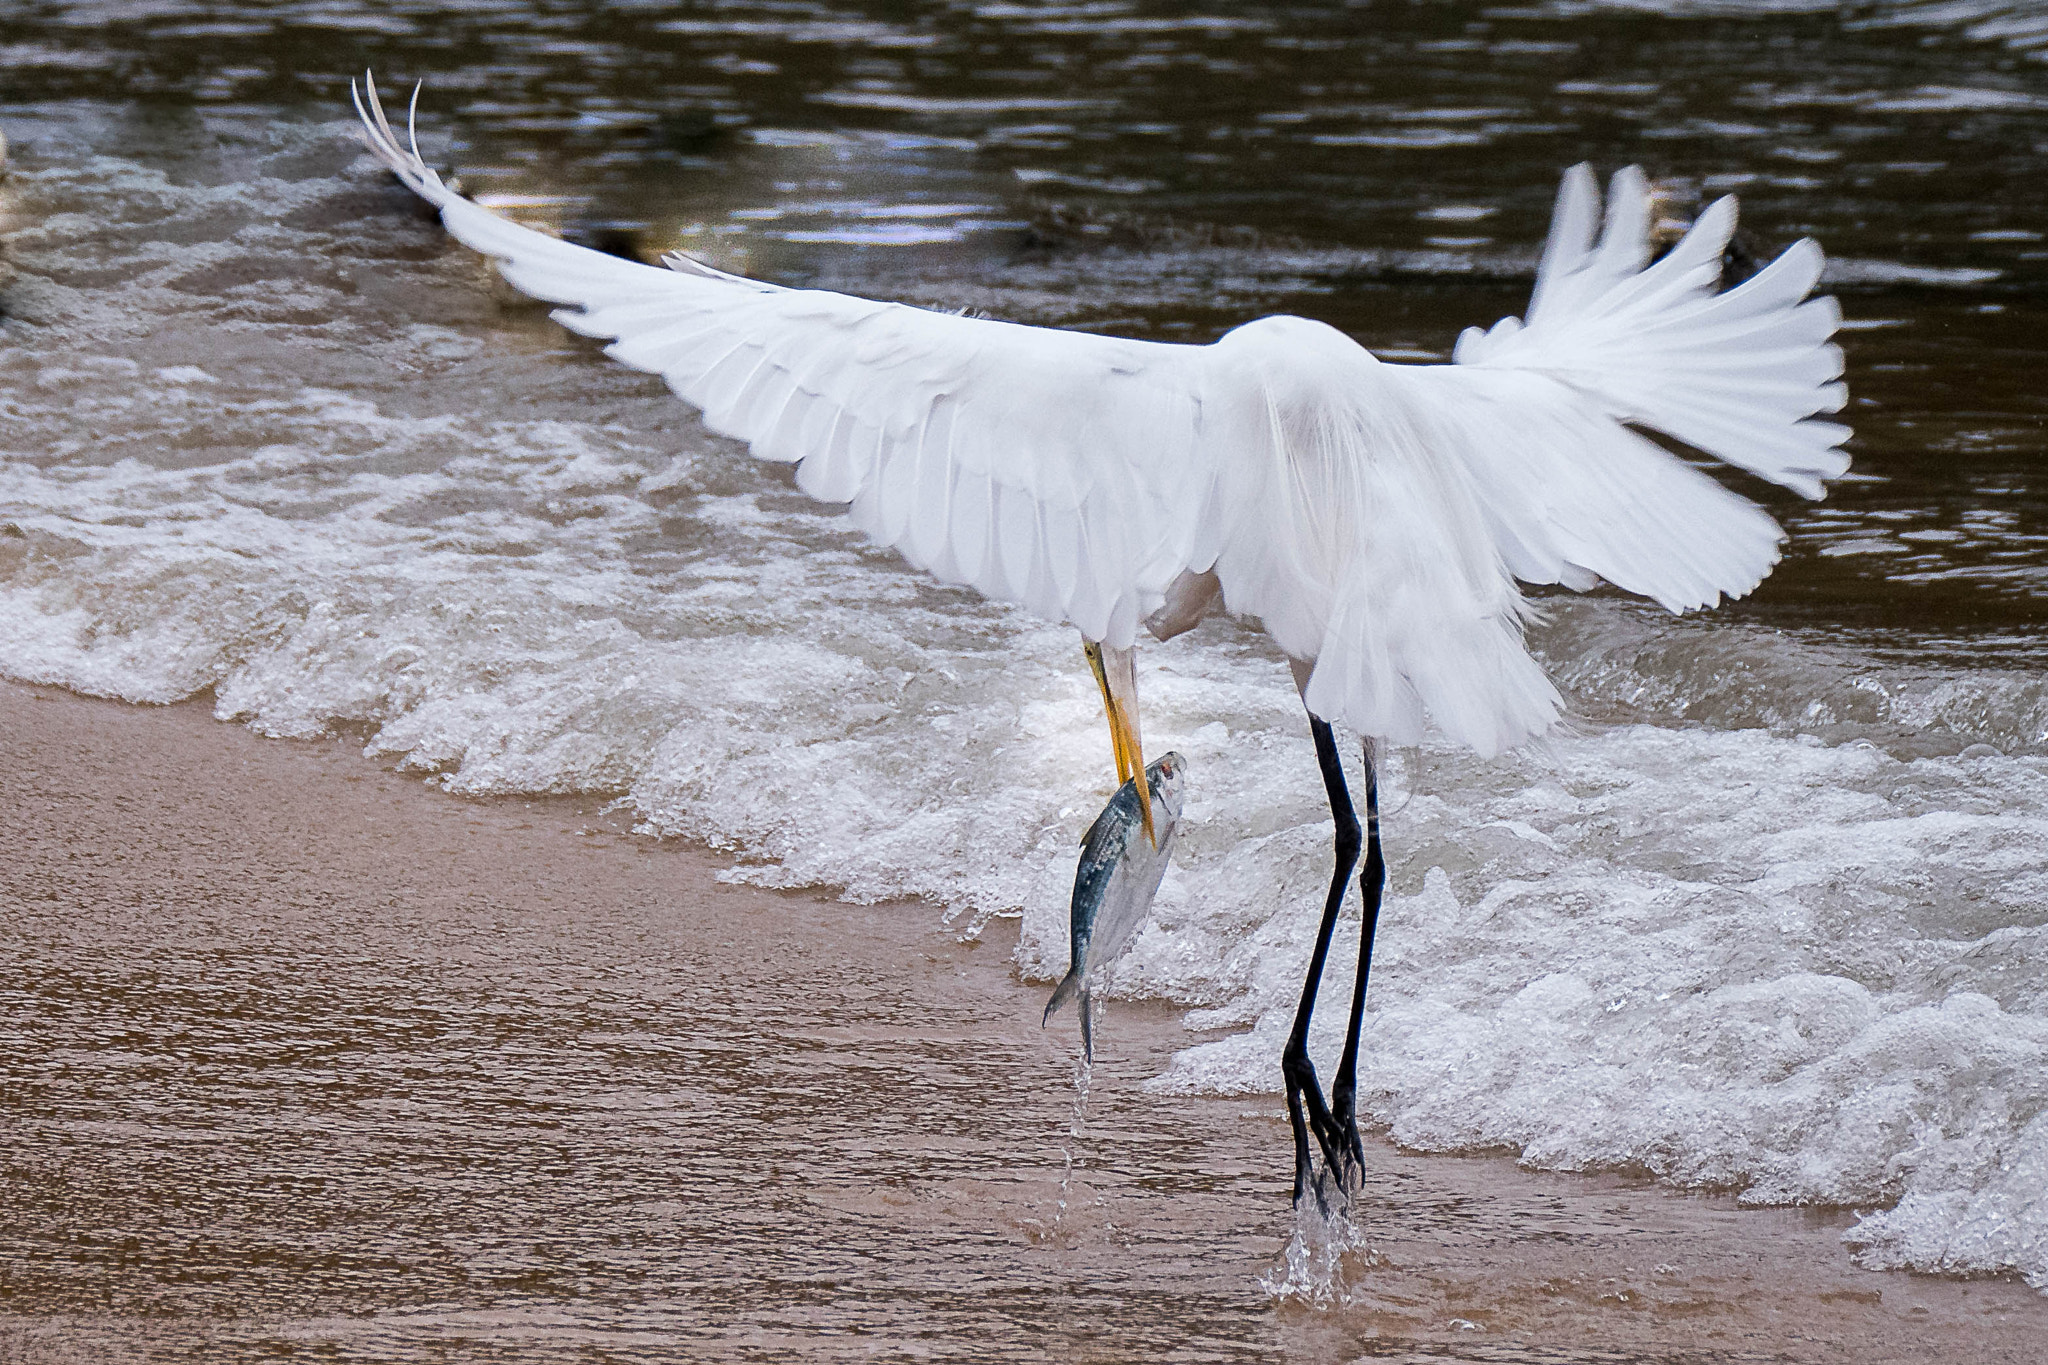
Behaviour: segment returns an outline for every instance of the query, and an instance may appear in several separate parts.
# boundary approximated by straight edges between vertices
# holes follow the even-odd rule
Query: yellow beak
[[[1084,649],[1102,693],[1120,783],[1135,778],[1143,827],[1149,842],[1156,848],[1158,843],[1153,817],[1139,725],[1133,649],[1107,648],[1093,641],[1084,641]]]

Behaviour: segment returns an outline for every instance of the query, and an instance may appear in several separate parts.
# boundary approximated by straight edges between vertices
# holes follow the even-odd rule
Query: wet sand
[[[920,905],[857,906],[718,883],[715,853],[633,837],[586,800],[462,802],[364,761],[350,744],[265,741],[192,705],[143,709],[6,683],[0,707],[0,1359],[24,1361],[718,1359],[2040,1361],[2048,1301],[2014,1280],[1963,1282],[1857,1271],[1838,1242],[1847,1214],[1746,1209],[1625,1179],[1535,1175],[1504,1159],[1421,1157],[1370,1147],[1370,1258],[1353,1259],[1349,1307],[1276,1306],[1259,1286],[1285,1244],[1287,1135],[1277,1101],[1148,1097],[1139,1088],[1187,1038],[1171,1009],[1111,1007],[1081,1136],[1073,1139],[1072,1028],[1039,1029],[1045,990],[1015,980],[1004,925],[959,943]]]

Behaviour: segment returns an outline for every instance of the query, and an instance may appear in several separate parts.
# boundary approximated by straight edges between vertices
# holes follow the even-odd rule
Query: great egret
[[[1354,1112],[1357,1047],[1383,880],[1373,741],[1416,742],[1428,722],[1486,756],[1550,729],[1562,698],[1523,645],[1529,612],[1516,581],[1588,589],[1603,580],[1680,612],[1748,592],[1776,563],[1783,534],[1769,515],[1632,429],[1646,428],[1812,498],[1847,468],[1844,427],[1815,418],[1845,404],[1834,300],[1814,297],[1822,253],[1802,240],[1736,289],[1717,293],[1736,206],[1720,199],[1662,259],[1650,262],[1647,182],[1634,167],[1614,176],[1598,238],[1599,191],[1584,165],[1566,172],[1527,316],[1464,332],[1450,365],[1386,365],[1333,326],[1289,315],[1254,319],[1207,345],[1166,344],[1020,325],[753,281],[672,253],[661,268],[619,259],[512,224],[456,194],[395,136],[370,84],[355,99],[372,152],[522,292],[565,307],[553,317],[629,366],[659,374],[719,432],[746,442],[758,458],[796,463],[796,484],[928,573],[1078,626],[1104,696],[1120,781],[1144,770],[1131,657],[1139,627],[1169,639],[1217,607],[1259,620],[1289,659],[1307,713],[1336,828],[1336,863],[1282,1067],[1295,1145],[1295,1196],[1348,1201],[1364,1163]],[[1327,1103],[1307,1051],[1308,1023],[1361,836],[1330,724],[1366,736],[1362,948],[1344,1050]]]

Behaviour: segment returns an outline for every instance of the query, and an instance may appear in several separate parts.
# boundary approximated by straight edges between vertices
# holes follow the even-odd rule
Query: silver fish
[[[1177,752],[1169,752],[1146,768],[1157,839],[1156,848],[1145,835],[1135,781],[1127,779],[1098,816],[1085,837],[1076,873],[1070,912],[1070,968],[1056,988],[1045,1010],[1045,1021],[1078,993],[1084,1054],[1092,1060],[1092,987],[1121,954],[1145,919],[1169,862],[1183,804],[1185,761]]]

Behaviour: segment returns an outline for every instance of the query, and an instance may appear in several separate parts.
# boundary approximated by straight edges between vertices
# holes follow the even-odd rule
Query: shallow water
[[[2041,849],[2048,846],[2048,481],[2039,446],[2047,79],[2020,11],[1991,6],[1694,5],[1301,9],[895,7],[240,4],[28,4],[0,22],[0,122],[16,157],[0,201],[15,278],[0,300],[0,672],[143,701],[211,693],[221,714],[285,736],[345,730],[456,791],[617,794],[643,826],[735,849],[740,880],[929,899],[955,915],[1022,914],[1026,974],[1058,974],[1073,846],[1112,778],[1073,634],[924,581],[698,425],[647,377],[621,373],[495,285],[359,155],[339,116],[349,69],[423,78],[422,141],[475,194],[580,238],[643,253],[675,245],[767,277],[1138,335],[1201,341],[1257,311],[1323,316],[1393,358],[1441,357],[1460,328],[1521,309],[1559,167],[1585,157],[1740,196],[1757,251],[1817,235],[1846,311],[1856,472],[1822,505],[1749,486],[1792,532],[1785,563],[1751,600],[1681,621],[1610,596],[1552,596],[1537,640],[1583,718],[1577,734],[1493,764],[1428,747],[1393,764],[1389,905],[1361,1104],[1400,1141],[1425,1150],[1519,1149],[1533,1166],[1637,1170],[1758,1200],[1885,1209],[1853,1231],[1871,1264],[2048,1275],[2048,942]],[[1286,669],[1259,635],[1222,621],[1142,655],[1147,739],[1190,757],[1189,830],[1121,985],[1249,1033],[1184,1053],[1156,1085],[1207,1092],[1268,1089],[1327,858],[1327,821]]]
[[[1987,1365],[2033,1365],[2048,1306],[2022,1284],[1874,1275],[1848,1265],[1840,1211],[1761,1210],[1652,1190],[1641,1176],[1569,1177],[1522,1171],[1503,1158],[1418,1156],[1369,1137],[1361,1248],[1287,1280],[1286,1124],[1277,1101],[1157,1096],[1142,1087],[1188,1039],[1171,1007],[1121,1006],[1078,1103],[1073,1027],[1040,1028],[1044,990],[1015,980],[1005,923],[973,942],[934,932],[916,912],[717,884],[719,859],[684,844],[630,837],[583,798],[452,801],[333,742],[281,743],[212,722],[204,705],[142,709],[0,684],[0,826],[23,833],[0,847],[0,1207],[0,1358],[26,1365],[95,1361],[826,1360],[1593,1362],[1863,1361],[1901,1365],[1958,1354]]]

